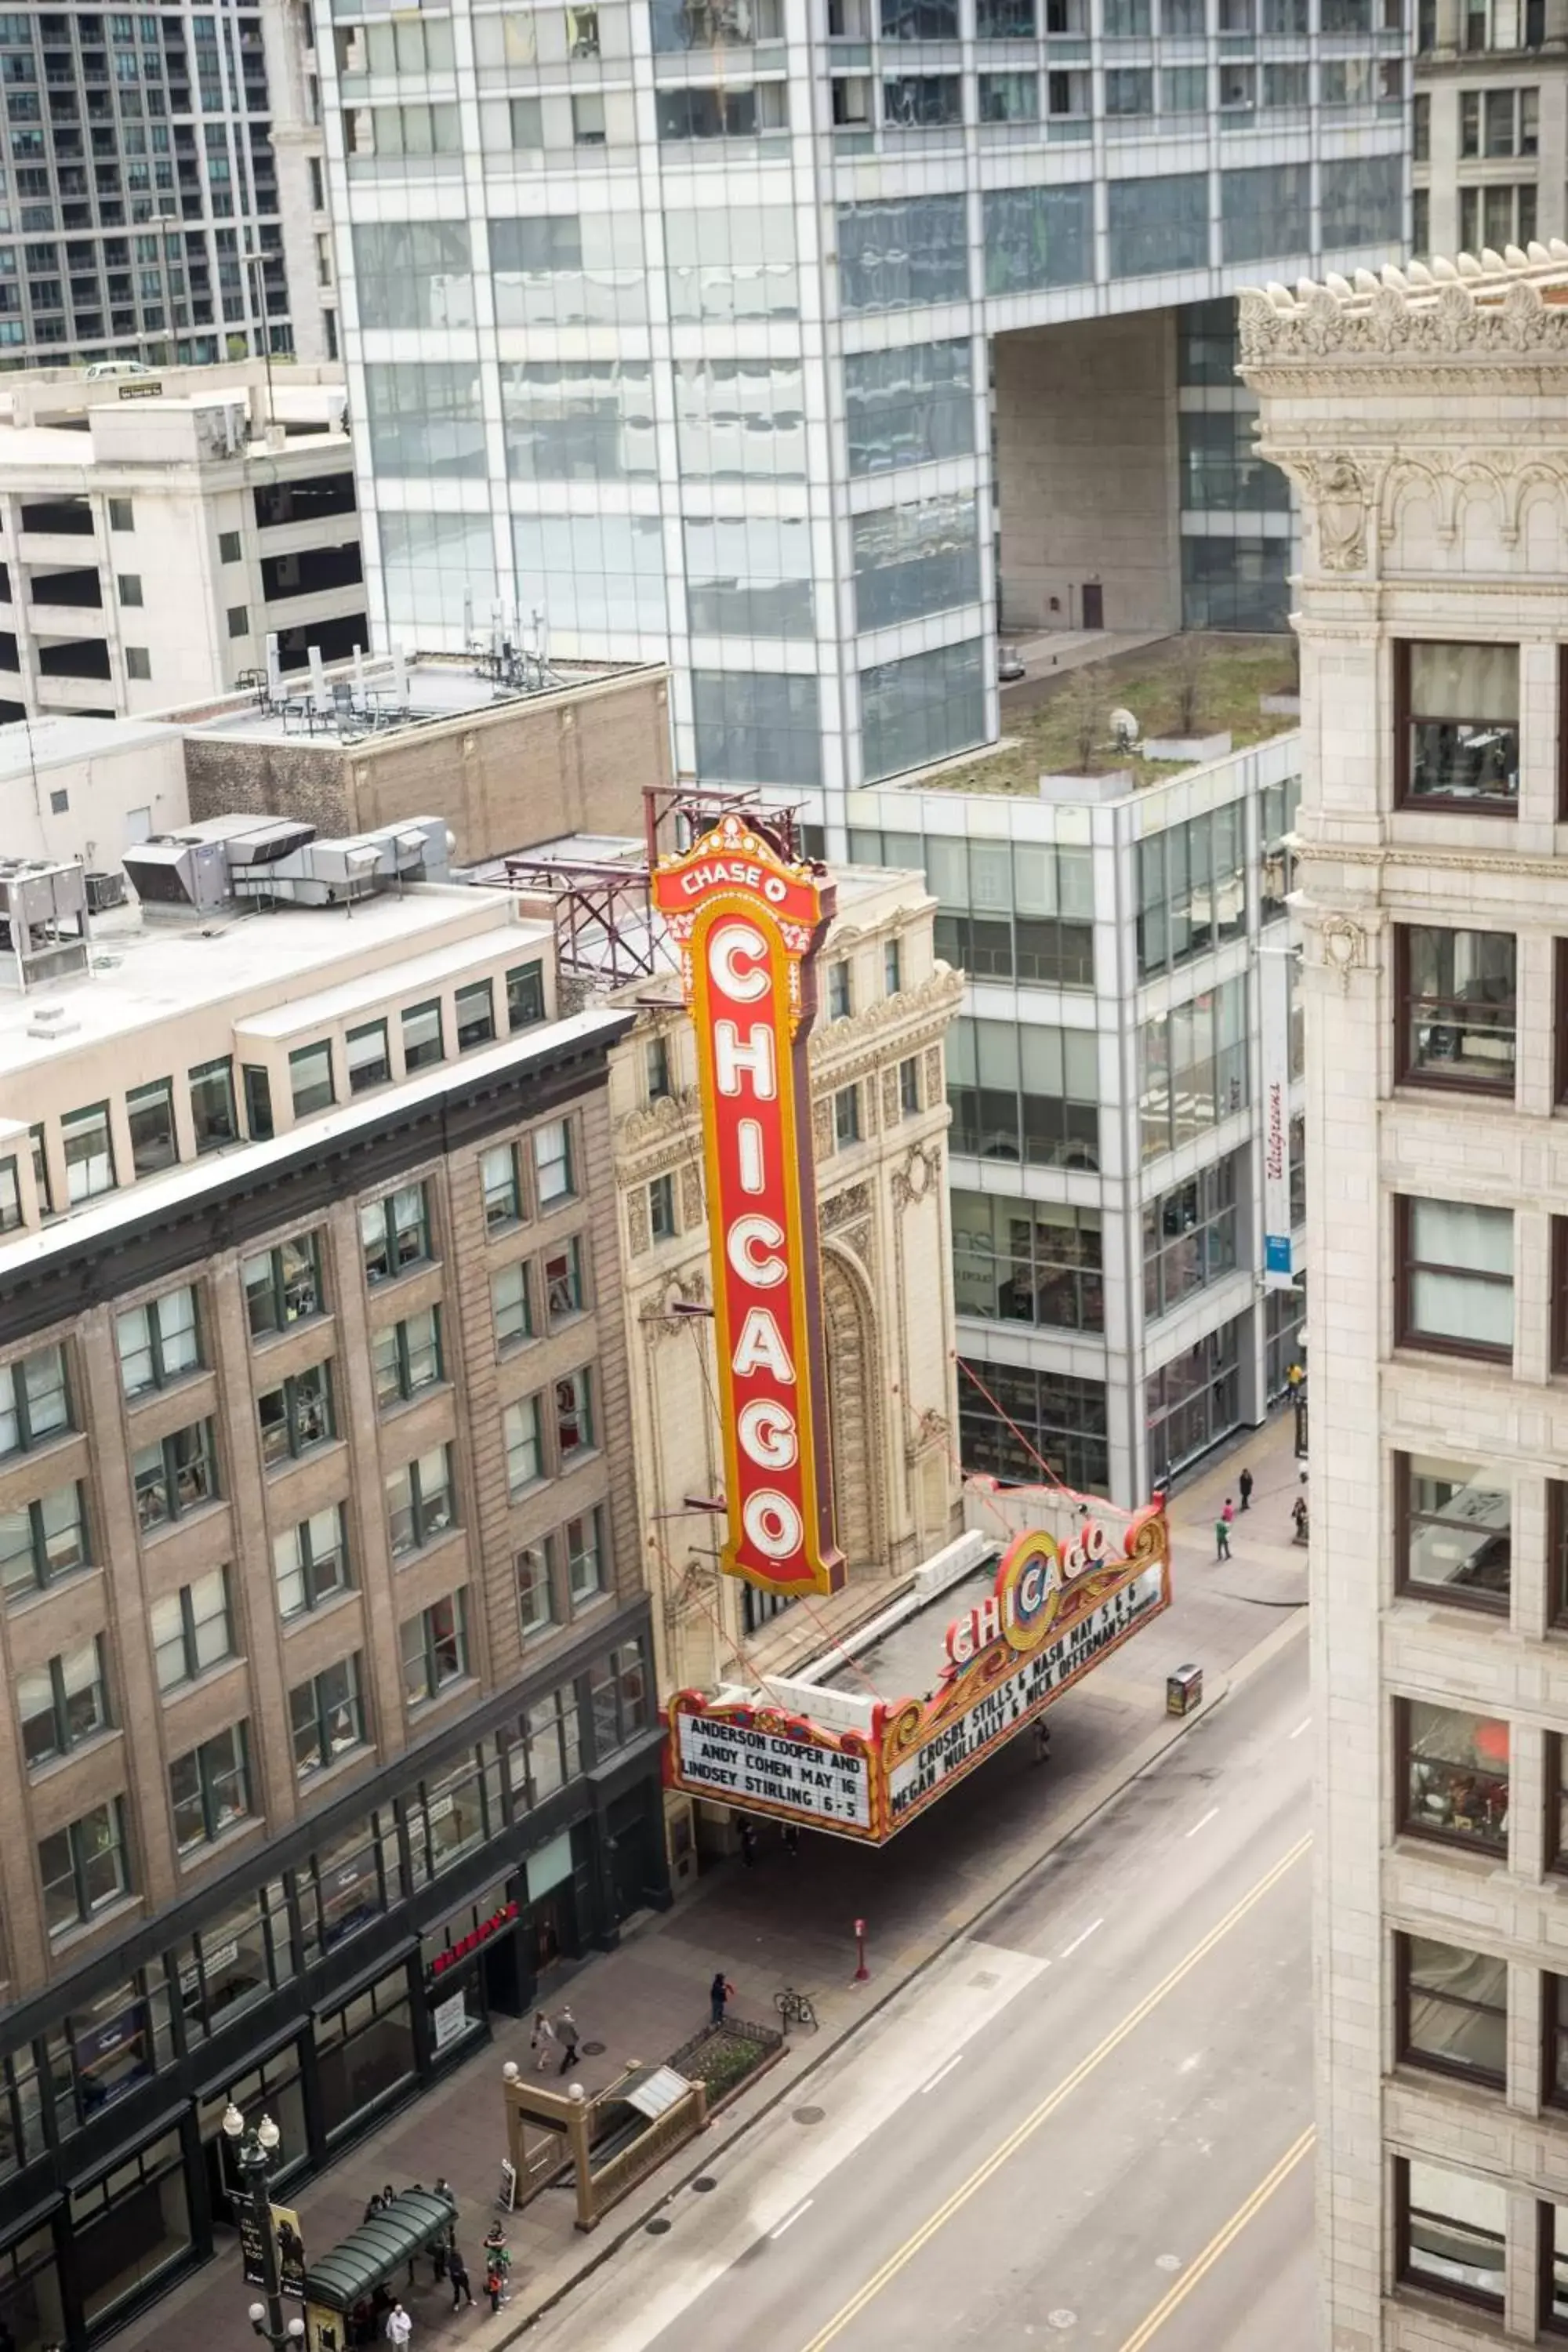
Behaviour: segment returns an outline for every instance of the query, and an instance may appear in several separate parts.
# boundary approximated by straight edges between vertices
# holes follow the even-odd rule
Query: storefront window
[[[1239,1419],[1239,1361],[1243,1318],[1238,1318],[1206,1337],[1149,1376],[1145,1391],[1149,1478],[1152,1481],[1201,1454],[1236,1425]]]
[[[406,1974],[400,1968],[342,2009],[318,2018],[314,2028],[323,2123],[329,2142],[415,2077],[416,2063]]]
[[[15,2051],[0,2063],[0,2182],[37,2158],[44,2150],[40,2082],[35,2050],[29,2045]],[[0,2316],[4,2316],[4,2257],[0,2257]]]
[[[15,2346],[15,2352],[44,2352],[65,2342],[66,2329],[51,2231],[46,2225],[0,2253],[0,2341]]]
[[[85,2319],[89,2327],[191,2252],[191,2233],[180,2135],[173,2131],[86,2189],[70,2192],[73,2270]]]
[[[393,1820],[390,1811],[381,1817],[372,1814],[354,1822],[313,1857],[309,1885],[315,1906],[314,1935],[321,1950],[328,1951],[380,1916],[386,1908],[389,1890],[395,1900],[399,1893],[400,1879]]]
[[[511,1749],[513,1790],[520,1790],[526,1780],[529,1804],[537,1806],[582,1770],[580,1719],[575,1685],[566,1685],[529,1707],[524,1717],[525,1747]]]
[[[450,1866],[484,1841],[487,1832],[482,1767],[478,1751],[466,1751],[461,1759],[440,1777],[426,1783],[421,1796],[409,1800],[407,1820],[414,1882],[417,1885]],[[493,1827],[501,1826],[498,1814]]]
[[[231,2200],[245,2194],[245,2184],[235,2167],[232,2145],[222,2132],[221,2118],[230,2103],[253,2125],[267,2114],[279,2125],[280,2138],[271,2174],[275,2182],[286,2179],[309,2163],[310,2150],[298,2044],[290,2042],[259,2067],[239,2078],[204,2105],[199,2121],[203,2141],[218,2149],[221,2179]]]
[[[84,2122],[147,2080],[170,2053],[166,1987],[137,1975],[109,1989],[90,2008],[69,2014],[49,2040],[50,2072],[57,2115]]]
[[[188,2036],[195,2040],[219,2030],[294,1973],[291,1938],[282,1883],[277,1880],[244,1899],[205,1927],[182,1948],[179,1958],[179,1987]]]
[[[590,1679],[595,1759],[601,1760],[629,1743],[646,1727],[648,1717],[647,1677],[641,1642],[623,1643],[595,1663]]]

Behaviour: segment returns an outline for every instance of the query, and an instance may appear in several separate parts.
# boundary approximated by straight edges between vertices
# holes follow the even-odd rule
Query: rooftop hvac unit
[[[222,842],[195,842],[167,836],[130,846],[123,853],[124,872],[145,908],[193,908],[213,912],[232,901],[233,894],[226,847]]]
[[[125,905],[127,894],[125,875],[121,871],[89,871],[84,876],[87,903],[89,912],[97,914]]]

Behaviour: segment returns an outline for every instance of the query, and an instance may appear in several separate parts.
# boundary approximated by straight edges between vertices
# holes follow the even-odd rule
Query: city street
[[[668,2206],[663,2232],[638,2234],[531,2334],[532,2345],[621,2352],[715,2352],[742,2341],[758,2352],[869,2352],[889,2343],[1093,2346],[1112,2352],[1307,2352],[1313,2338],[1307,1825],[1306,1646],[1294,1642],[946,1953],[810,2081],[801,2104],[778,2112]]]

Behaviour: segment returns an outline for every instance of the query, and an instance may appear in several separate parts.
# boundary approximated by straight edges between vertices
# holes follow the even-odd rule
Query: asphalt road
[[[682,2191],[658,2234],[639,2233],[529,2335],[529,2345],[606,2352],[885,2352],[889,2345],[1142,2352],[1310,2352],[1315,2339],[1311,2197],[1306,1648],[1300,1642],[1257,1675],[874,2019],[778,2110],[721,2158],[709,2189]]]

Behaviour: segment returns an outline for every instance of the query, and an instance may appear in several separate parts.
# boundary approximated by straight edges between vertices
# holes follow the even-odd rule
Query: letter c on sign
[[[741,1445],[752,1460],[763,1467],[784,1469],[793,1466],[798,1455],[795,1420],[787,1408],[774,1402],[761,1399],[746,1405],[738,1419],[738,1434]]]
[[[779,1255],[756,1255],[758,1250],[775,1251],[784,1244],[784,1231],[773,1218],[762,1215],[748,1215],[733,1221],[726,1238],[726,1255],[735,1274],[754,1287],[773,1287],[786,1278],[788,1265]]]
[[[798,1551],[804,1538],[803,1521],[794,1503],[777,1491],[761,1489],[749,1496],[742,1508],[742,1523],[747,1536],[763,1556],[773,1560],[784,1560]]]
[[[710,935],[708,949],[709,970],[715,984],[731,1001],[742,1003],[754,1003],[768,993],[771,986],[768,941],[753,925],[742,921],[729,921],[718,925]]]

